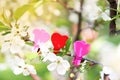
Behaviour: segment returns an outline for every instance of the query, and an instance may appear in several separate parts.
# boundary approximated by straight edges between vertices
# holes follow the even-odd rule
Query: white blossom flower
[[[108,21],[112,19],[107,15],[107,14],[103,12],[101,15],[101,16],[104,21]]]
[[[96,20],[99,16],[99,14],[101,11],[100,7],[97,6],[97,1],[99,0],[85,0],[85,4],[83,6],[83,14],[84,12],[83,16],[87,17],[88,20],[92,21]]]
[[[109,10],[104,10],[106,11],[102,12],[101,16],[104,21],[108,21],[112,19],[110,18],[109,14]]]
[[[108,75],[109,79],[112,80],[119,80],[115,78],[117,78],[117,77],[115,73],[109,68],[107,67],[103,67],[103,70],[100,72],[101,78],[100,80],[104,80],[104,76],[107,75]]]
[[[43,62],[50,61],[52,62],[56,60],[56,55],[54,53],[50,53],[50,52],[46,54],[43,54],[43,58],[44,56]]]
[[[26,30],[27,26],[21,27],[20,25],[18,28],[14,27],[12,27],[11,34],[15,36],[16,35],[23,37],[25,37],[27,34]]]
[[[47,67],[49,71],[53,71],[56,70],[58,74],[63,75],[67,72],[66,71],[70,68],[70,65],[68,61],[67,60],[63,60],[63,58],[59,56],[55,56],[50,58],[53,58],[52,64],[51,62]]]
[[[15,28],[14,25],[11,30],[11,33],[8,34],[2,37],[3,38],[1,52],[5,53],[9,52],[13,53],[17,53],[21,52],[23,47],[24,47],[25,43],[23,39],[22,41],[22,37],[24,37],[28,34],[27,33],[26,31],[27,27],[18,27],[17,29],[17,24]]]
[[[10,65],[11,69],[12,69],[14,74],[17,75],[23,73],[24,77],[25,76],[32,74],[36,74],[36,72],[35,68],[31,65],[25,64],[24,60],[16,56],[15,59],[13,59],[12,63]]]
[[[22,51],[22,48],[25,44],[24,40],[21,39],[20,36],[16,36],[12,37],[10,35],[5,37],[9,38],[7,39],[9,40],[5,40],[2,45],[1,52],[5,53],[9,51],[12,53],[17,53]]]
[[[83,8],[83,12],[84,14],[82,15],[86,17],[87,15],[87,19],[93,22],[95,22],[93,21],[99,18],[101,18],[105,21],[108,21],[112,19],[110,18],[108,12],[109,14],[108,9],[103,12],[101,8],[98,6],[97,5],[97,1],[99,0],[91,0],[93,1],[89,0],[86,0],[84,5]]]

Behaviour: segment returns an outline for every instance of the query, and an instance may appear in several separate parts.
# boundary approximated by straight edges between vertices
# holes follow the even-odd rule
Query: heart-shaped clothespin
[[[39,49],[39,44],[42,43],[44,43],[48,41],[50,37],[49,32],[48,34],[45,30],[41,29],[35,29],[33,30],[34,38],[34,49],[35,51],[38,47]]]
[[[57,33],[53,33],[51,37],[51,40],[54,47],[54,53],[57,54],[61,48],[63,48],[65,46],[68,39],[68,36],[66,35],[62,35],[56,32]]]
[[[79,66],[84,55],[85,56],[87,54],[88,54],[90,47],[91,46],[84,41],[77,41],[75,42],[74,43],[74,55],[73,62],[72,62],[75,66]]]

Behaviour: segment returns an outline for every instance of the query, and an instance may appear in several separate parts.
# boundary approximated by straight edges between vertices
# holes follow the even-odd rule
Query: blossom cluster
[[[64,56],[66,54],[64,54],[66,51],[65,47],[67,44],[68,39],[69,41],[69,37],[67,35],[63,35],[56,32],[52,34],[51,39],[51,41],[48,41],[50,37],[49,32],[48,34],[45,30],[41,29],[42,30],[38,29],[34,29],[36,30],[33,30],[34,38],[34,45],[33,50],[37,51],[43,59],[44,62],[49,61],[51,62],[47,67],[49,71],[52,71],[56,69],[58,73],[58,74],[63,75],[65,74],[68,69],[69,71],[70,65],[70,63],[66,60],[63,59],[62,56],[58,56],[58,54],[60,54]],[[78,41],[74,42],[74,50],[75,52],[74,57],[72,61],[72,64],[76,66],[79,66],[83,56],[87,54],[89,51],[89,49],[90,45],[85,43],[85,41]],[[48,43],[50,44],[52,42],[53,47],[51,47],[45,44]]]

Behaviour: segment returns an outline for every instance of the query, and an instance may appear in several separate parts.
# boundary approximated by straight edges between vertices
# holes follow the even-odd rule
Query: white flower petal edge
[[[48,60],[52,62],[54,62],[56,59],[56,55],[53,53],[50,53],[46,54],[46,57],[44,57],[43,62],[46,62]]]
[[[23,71],[23,69],[18,67],[15,67],[12,69],[14,74],[17,75],[21,74]]]
[[[63,63],[64,68],[67,70],[70,68],[70,65],[68,61],[64,60]]]
[[[31,72],[33,74],[37,74],[35,69],[34,66],[30,65],[26,65],[29,72]]]
[[[102,19],[105,21],[110,21],[111,20],[110,16],[108,16],[104,11],[101,15]]]
[[[47,67],[49,71],[52,71],[56,69],[57,65],[57,63],[52,63],[47,66]]]
[[[64,75],[66,72],[66,70],[63,64],[59,64],[57,67],[57,73],[61,75]]]

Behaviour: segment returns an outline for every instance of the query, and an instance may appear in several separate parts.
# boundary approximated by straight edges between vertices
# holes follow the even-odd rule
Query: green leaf
[[[14,13],[14,18],[17,20],[27,11],[33,6],[30,5],[24,5],[16,9],[16,11]]]
[[[27,45],[33,46],[33,42],[26,42]]]
[[[66,43],[65,52],[67,53],[69,50],[70,46],[72,42],[72,38],[69,38]]]
[[[10,30],[10,28],[2,23],[1,21],[0,24],[0,32],[3,31]]]
[[[63,53],[61,52],[55,55],[59,56],[63,56]]]
[[[24,16],[24,12],[25,13],[31,9],[34,9],[38,7],[43,1],[44,0],[42,0],[32,3],[26,4],[16,9],[16,10],[13,15],[16,20],[18,20],[23,14]]]

